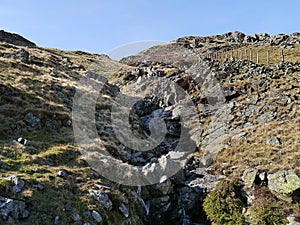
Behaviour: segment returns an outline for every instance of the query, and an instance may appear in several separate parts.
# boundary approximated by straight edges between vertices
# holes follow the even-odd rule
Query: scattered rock
[[[111,209],[113,204],[108,195],[107,194],[97,190],[91,190],[88,192],[93,195],[95,199],[99,201],[102,206],[106,208],[105,209],[109,210]]]
[[[10,180],[13,185],[13,190],[16,194],[17,193],[21,192],[23,187],[24,187],[25,183],[24,181],[17,176],[14,175],[9,177],[6,179]]]
[[[266,143],[269,145],[280,145],[283,143],[281,141],[278,137],[274,136],[270,136],[272,137],[268,137]]]
[[[94,220],[98,222],[99,223],[101,223],[103,220],[101,216],[97,211],[93,210],[91,214]]]
[[[26,146],[30,144],[30,142],[26,139],[21,137],[17,139],[18,143],[20,143],[22,145]]]
[[[10,167],[5,163],[0,160],[0,168],[3,169],[9,169]]]
[[[57,174],[57,176],[62,178],[66,179],[68,174],[66,170],[59,170]]]
[[[123,204],[121,204],[119,208],[119,209],[122,213],[124,216],[124,217],[128,218],[129,216],[129,212],[127,207]]]
[[[41,122],[39,118],[31,113],[27,113],[24,118],[25,123],[31,127],[33,127],[31,128],[35,127],[41,123],[39,122]]]
[[[57,225],[59,222],[60,217],[58,215],[56,216],[55,217],[53,223],[55,225]]]
[[[20,219],[27,218],[29,214],[30,213],[26,210],[25,209],[25,204],[23,201],[19,201],[3,197],[0,197],[0,214],[4,220],[6,220],[10,217],[12,217],[16,221]]]
[[[72,217],[73,217],[74,222],[78,222],[82,220],[82,217],[77,213],[73,213]]]
[[[44,185],[40,184],[35,184],[33,185],[32,186],[32,187],[40,191],[44,190]]]

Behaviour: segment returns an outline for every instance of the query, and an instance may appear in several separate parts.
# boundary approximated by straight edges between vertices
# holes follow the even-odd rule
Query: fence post
[[[248,52],[246,48],[245,51],[245,59],[248,60]]]
[[[225,57],[225,61],[228,60],[228,50],[226,49]]]
[[[237,61],[238,59],[238,49],[236,49],[236,57],[235,57]]]
[[[267,63],[268,67],[270,63],[270,53],[268,49],[267,51]]]
[[[257,50],[257,54],[256,63],[259,64],[259,50]]]
[[[250,49],[250,61],[252,61],[252,49]]]
[[[284,58],[284,50],[282,48],[281,53],[281,60],[284,64],[285,59]]]

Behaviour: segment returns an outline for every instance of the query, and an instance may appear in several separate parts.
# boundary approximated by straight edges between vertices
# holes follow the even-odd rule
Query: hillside
[[[176,224],[185,225],[218,224],[295,224],[300,220],[300,166],[299,162],[300,138],[300,84],[300,34],[280,35],[257,34],[248,36],[239,32],[207,37],[184,37],[166,44],[150,48],[134,56],[124,58],[119,62],[112,60],[107,55],[92,54],[80,51],[65,51],[40,47],[18,35],[0,31],[0,175],[0,224]]]

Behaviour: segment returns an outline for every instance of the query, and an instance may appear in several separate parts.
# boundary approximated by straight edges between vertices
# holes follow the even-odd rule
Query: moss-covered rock
[[[295,191],[299,189],[300,189],[300,179],[295,173],[295,172],[290,170],[288,171],[284,170],[286,171],[279,171],[273,174],[268,175],[268,186],[271,192],[279,198],[285,201],[291,202],[293,201],[292,196]]]

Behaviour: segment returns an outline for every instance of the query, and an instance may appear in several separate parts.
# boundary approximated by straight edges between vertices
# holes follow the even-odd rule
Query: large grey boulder
[[[273,194],[279,198],[285,201],[292,202],[293,200],[293,196],[297,190],[298,192],[300,188],[300,179],[293,170],[285,170],[283,171],[279,171],[273,174],[269,174],[268,177],[268,187]]]

